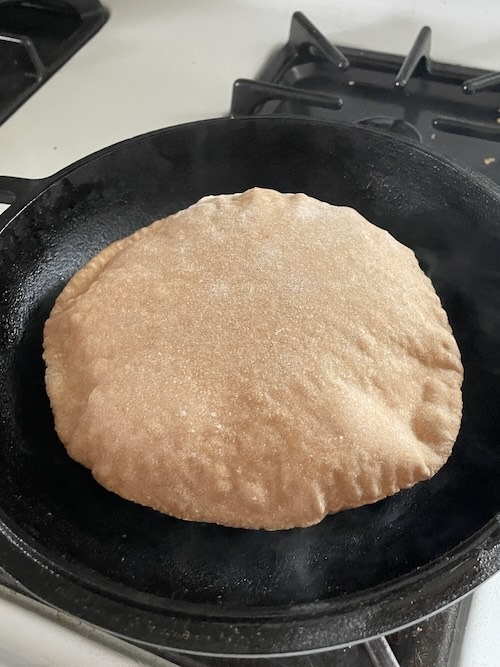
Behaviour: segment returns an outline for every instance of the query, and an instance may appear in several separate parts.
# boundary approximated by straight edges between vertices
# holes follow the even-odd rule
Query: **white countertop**
[[[87,154],[128,137],[170,125],[228,114],[233,80],[240,77],[253,78],[271,51],[287,40],[291,14],[301,9],[330,39],[338,44],[405,54],[423,24],[433,27],[432,57],[436,60],[500,70],[500,4],[495,0],[379,0],[375,4],[367,0],[215,0],[107,0],[111,15],[107,24],[0,128],[0,174],[33,178],[47,176]],[[19,606],[13,612],[13,600],[0,602],[0,665],[129,665],[129,661],[107,662],[104,652],[100,658],[84,644],[66,643],[67,635],[55,640],[45,625],[36,624],[37,613]],[[474,596],[460,667],[495,667],[500,664],[500,574]],[[35,645],[47,647],[38,657],[26,648]]]

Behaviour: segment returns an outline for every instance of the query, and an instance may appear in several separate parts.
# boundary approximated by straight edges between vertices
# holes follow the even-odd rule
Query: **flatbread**
[[[99,483],[123,497],[183,519],[270,530],[311,526],[330,513],[374,502],[432,476],[449,457],[461,423],[463,371],[459,351],[439,299],[412,252],[351,208],[331,206],[302,194],[286,194],[256,188],[241,194],[209,197],[104,249],[72,278],[58,298],[44,329],[46,384],[55,418],[55,427],[70,456],[90,469]]]

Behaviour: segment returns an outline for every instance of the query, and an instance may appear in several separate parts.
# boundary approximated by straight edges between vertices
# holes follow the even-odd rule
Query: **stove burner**
[[[62,0],[58,2],[26,2],[22,0],[12,0],[8,2],[0,2],[0,61],[2,65],[0,76],[0,125],[36,91],[58,69],[86,42],[101,28],[108,18],[108,13],[98,0]]]
[[[358,124],[372,127],[409,138],[419,142],[423,141],[422,135],[415,126],[404,120],[386,116],[377,116],[373,117],[369,117],[356,122],[358,122]]]
[[[326,120],[336,120],[373,126],[427,145],[485,174],[500,184],[500,72],[491,72],[436,62],[431,59],[431,29],[426,26],[422,28],[406,57],[332,45],[302,13],[296,12],[292,19],[288,42],[265,64],[256,81],[238,79],[234,85],[231,111],[232,116],[260,114],[300,115]]]

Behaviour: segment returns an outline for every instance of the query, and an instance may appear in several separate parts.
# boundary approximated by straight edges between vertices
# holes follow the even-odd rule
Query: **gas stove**
[[[153,129],[199,119],[227,115],[273,114],[296,115],[358,123],[423,143],[500,184],[500,73],[500,47],[495,43],[500,10],[485,1],[470,8],[448,4],[398,2],[389,0],[374,7],[367,3],[304,1],[300,9],[292,2],[179,2],[111,0],[106,11],[96,12],[98,3],[68,2],[74,11],[92,7],[81,15],[79,42],[66,39],[67,55],[59,55],[52,65],[43,65],[44,52],[36,53],[37,43],[48,43],[36,33],[33,38],[11,33],[16,22],[8,24],[7,53],[15,53],[15,74],[25,87],[15,102],[7,100],[0,128],[0,173],[24,177],[43,177],[104,146]],[[300,657],[240,660],[238,664],[319,665],[471,667],[496,664],[500,649],[497,628],[500,621],[500,576],[496,575],[471,596],[424,621],[367,644]],[[19,586],[5,577],[0,614],[11,622],[0,623],[0,658],[8,665],[33,664],[34,656],[51,650],[44,642],[51,635],[52,658],[57,652],[61,664],[90,664],[89,649],[101,656],[102,664],[126,664],[129,659],[144,664],[176,664],[194,667],[228,665],[227,659],[180,655],[166,651],[145,652],[29,599]],[[283,42],[291,19],[290,40]],[[55,648],[59,638],[67,653]]]

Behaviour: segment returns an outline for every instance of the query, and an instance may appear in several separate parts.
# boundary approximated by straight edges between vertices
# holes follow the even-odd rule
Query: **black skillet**
[[[0,440],[0,564],[36,596],[111,631],[147,643],[209,654],[266,654],[299,652],[352,643],[397,628],[438,610],[467,593],[500,568],[500,196],[495,186],[411,143],[359,127],[310,120],[260,117],[207,121],[154,132],[110,147],[42,181],[1,179],[2,198],[16,199],[0,220],[4,229],[0,236],[1,435]],[[56,296],[70,276],[102,247],[144,225],[193,203],[205,194],[240,192],[255,185],[308,194],[331,203],[349,205],[414,249],[424,270],[429,274],[445,306],[462,353],[465,370],[463,425],[450,462],[431,480],[370,506],[338,513],[312,528],[269,533],[179,521],[121,499],[97,485],[88,471],[68,458],[55,433],[44,385],[41,352],[42,327]]]

